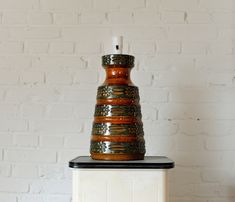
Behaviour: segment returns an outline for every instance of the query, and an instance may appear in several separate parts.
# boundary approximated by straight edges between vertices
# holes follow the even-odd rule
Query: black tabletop
[[[170,159],[166,157],[162,156],[146,156],[144,160],[124,161],[108,161],[94,160],[87,156],[79,156],[69,162],[69,167],[72,168],[102,168],[117,169],[115,168],[124,169],[169,169],[174,167],[174,162]]]

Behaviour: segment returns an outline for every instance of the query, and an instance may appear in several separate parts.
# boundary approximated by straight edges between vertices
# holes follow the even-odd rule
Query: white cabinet
[[[164,157],[146,157],[146,159],[142,161],[115,162],[99,161],[94,161],[86,157],[79,157],[69,162],[72,168],[73,176],[73,202],[168,202],[168,183],[167,177],[168,169],[174,167],[174,162]]]

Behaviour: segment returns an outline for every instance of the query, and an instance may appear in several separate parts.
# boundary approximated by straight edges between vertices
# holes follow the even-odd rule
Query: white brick
[[[81,149],[85,149],[89,147],[89,144],[90,134],[88,135],[83,134],[79,134],[75,136],[66,136],[65,139],[65,147],[67,148],[71,148],[76,149],[74,148]]]
[[[182,184],[195,183],[201,183],[201,180],[200,169],[195,168],[191,168],[175,167],[169,174],[169,180],[172,182],[181,184],[179,185],[181,186]]]
[[[219,89],[201,88],[195,88],[191,89],[183,88],[178,88],[176,89],[172,89],[171,93],[170,94],[170,101],[173,102],[193,103],[206,102],[222,102],[231,103],[235,101],[235,93],[233,89],[231,88],[223,89],[217,90]]]
[[[56,152],[49,150],[35,150],[15,149],[9,149],[4,151],[4,160],[8,161],[19,162],[28,162],[26,163],[35,162],[54,163],[56,162]]]
[[[142,60],[141,68],[142,68],[149,71],[156,71],[167,73],[167,70],[175,69],[179,69],[180,70],[182,68],[190,69],[190,68],[194,67],[194,61],[192,57],[186,56],[188,57],[182,56],[178,56],[171,54],[172,55],[166,54],[168,55],[162,55],[149,57],[145,57],[143,61]],[[156,76],[159,77],[159,75]],[[189,71],[188,69],[187,71]]]
[[[40,71],[26,71],[22,73],[20,77],[20,82],[22,82],[24,84],[42,84],[44,81],[44,73]]]
[[[15,25],[15,24],[19,25],[28,23],[27,22],[27,13],[25,12],[18,12],[14,11],[16,12],[4,12],[3,15],[3,24],[7,24],[5,25],[10,24]]]
[[[130,1],[121,0],[117,1],[113,0],[94,0],[95,8],[96,8],[104,10],[110,10],[119,8],[124,9],[131,9],[144,8],[145,6],[145,1],[143,0],[128,0]]]
[[[30,126],[32,130],[37,131],[44,132],[42,131],[51,132],[80,132],[82,128],[82,123],[78,121],[74,120],[45,120],[43,121],[38,121],[31,124],[31,126]]]
[[[96,98],[96,88],[90,89],[86,88],[80,89],[76,88],[78,89],[67,89],[64,93],[64,100],[67,102],[80,102],[80,104],[84,104],[86,105],[90,103],[92,103],[93,104]],[[79,105],[75,106],[78,107],[79,107]]]
[[[128,26],[119,26],[117,27],[113,27],[113,29],[112,29],[114,34],[120,36],[124,36],[126,40],[143,40],[160,39],[158,40],[166,39],[167,35],[166,36],[166,31],[164,27],[148,27],[148,29],[146,29],[146,26],[134,26],[136,27]]]
[[[9,62],[9,57],[5,56],[1,56],[0,59],[1,57],[0,63],[0,67],[3,68],[10,68],[12,64],[10,60]]]
[[[39,105],[33,104],[35,105],[26,104],[28,105],[24,104],[26,105],[21,106],[22,116],[23,118],[36,119],[40,119],[44,116],[45,112],[45,107],[43,105]]]
[[[99,69],[98,75],[99,79],[98,83],[100,84],[104,82],[106,78],[106,73],[104,71],[100,70]],[[89,66],[89,68],[90,68],[90,67]]]
[[[184,120],[179,123],[180,127],[180,131],[188,135],[200,135],[198,134],[205,135],[215,136],[232,135],[234,132],[235,128],[234,121],[230,120],[231,121],[221,120],[208,120],[202,121],[204,120],[196,121]]]
[[[173,201],[176,202],[195,202],[197,201],[192,201],[192,199],[188,200],[185,200],[180,197],[186,197],[186,198],[192,194],[193,188],[194,188],[192,184],[182,184],[180,187],[178,183],[171,183],[169,184],[170,188],[169,188],[171,191],[171,195],[173,199],[181,198],[180,199],[180,201]]]
[[[233,75],[230,74],[232,73],[214,73],[216,74],[212,74],[208,76],[208,81],[207,79],[208,84],[213,86],[213,85],[217,86],[218,85],[223,86],[228,85],[228,86],[232,85],[233,81],[234,83],[234,79]]]
[[[61,54],[73,54],[74,52],[74,43],[72,42],[54,42],[50,43],[50,53]]]
[[[71,196],[67,195],[69,196],[63,195],[49,195],[48,197],[48,201],[53,202],[71,202]]]
[[[187,13],[187,17],[186,20],[188,23],[211,23],[212,21],[211,15],[209,13],[205,12],[191,12]]]
[[[6,10],[10,9],[21,10],[25,10],[39,8],[39,1],[37,0],[23,0],[19,2],[13,1],[15,0],[11,0],[5,1],[1,0],[0,2],[0,6],[2,9],[6,9]]]
[[[18,202],[17,199],[16,195],[11,194],[7,193],[0,193],[0,201],[4,201],[5,202],[5,201],[10,202]]]
[[[195,151],[203,151],[205,149],[204,146],[204,138],[200,136],[189,136],[181,134],[177,134],[175,137],[176,147],[177,150],[182,151],[190,151],[188,152]]]
[[[0,88],[0,101],[2,101],[5,97],[6,92],[4,88]]]
[[[155,85],[159,87],[167,87],[165,86],[172,87],[176,87],[174,86],[181,87],[195,87],[202,86],[206,84],[206,76],[204,73],[196,71],[193,69],[189,69],[191,68],[186,69],[182,68],[182,70],[173,71],[169,73],[162,73],[159,75],[155,75],[154,80]]]
[[[42,194],[27,194],[25,195],[20,195],[18,198],[18,202],[33,202],[31,201],[36,202],[71,202],[71,197],[68,195],[47,195],[43,196]]]
[[[89,150],[88,152],[87,148],[85,149],[79,149],[73,150],[59,151],[58,154],[58,162],[61,163],[69,163],[67,162],[71,160],[75,157],[79,155],[80,156],[88,156],[89,154]]]
[[[42,8],[46,9],[57,10],[61,10],[78,11],[79,9],[90,8],[91,8],[92,4],[92,1],[90,0],[85,0],[87,1],[81,0],[48,0],[42,0],[41,5],[42,3]]]
[[[32,57],[28,56],[20,55],[16,54],[12,54],[6,57],[7,61],[8,59],[9,65],[12,69],[19,70],[25,69],[24,70],[31,67],[32,59]]]
[[[142,119],[145,120],[156,120],[157,118],[157,111],[155,107],[153,106],[148,105],[150,104],[145,105],[147,104],[141,104]]]
[[[167,11],[169,12],[163,12],[162,15],[162,19],[164,23],[173,23],[175,24],[180,23],[184,23],[185,15],[185,13],[183,12],[173,12]]]
[[[73,113],[73,106],[69,104],[54,104],[56,105],[48,106],[47,109],[47,113],[46,117],[49,119],[70,119],[74,118]]]
[[[6,70],[0,70],[0,85],[5,84],[5,85],[8,84],[17,84],[19,79],[19,73],[17,72]]]
[[[159,117],[163,118],[164,119],[195,119],[193,120],[200,119],[233,119],[235,116],[235,109],[233,109],[232,104],[227,104],[220,103],[222,104],[197,104],[196,108],[194,104],[169,104],[171,105],[166,104],[160,108],[159,113]]]
[[[153,55],[155,52],[155,43],[152,41],[136,41],[131,44],[131,52],[133,52],[135,54],[149,55]]]
[[[38,138],[37,136],[29,135],[24,135],[16,134],[18,135],[14,135],[14,141],[13,141],[15,146],[28,147],[36,147],[38,144]]]
[[[40,147],[57,148],[55,147],[59,148],[63,147],[64,142],[63,137],[51,136],[41,136],[40,139]]]
[[[12,170],[11,165],[3,163],[1,163],[0,166],[0,177],[9,177],[11,174]],[[0,198],[1,200],[1,195]]]
[[[120,0],[118,1],[120,8],[127,9],[125,8],[133,9],[133,8],[135,9],[140,8],[144,8],[145,6],[145,1],[143,0],[130,0],[128,1],[124,0]]]
[[[186,42],[184,43],[182,43],[182,53],[185,54],[206,54],[207,49],[208,45],[209,44],[197,42],[194,43]]]
[[[3,192],[9,192],[13,193],[16,192],[21,193],[25,193],[29,191],[29,187],[28,183],[23,180],[10,179],[4,178],[0,180],[0,191]]]
[[[196,41],[212,41],[216,39],[218,35],[218,31],[217,31],[216,27],[212,26],[200,25],[178,25],[176,26],[172,26],[169,28],[168,35],[169,39],[171,40]]]
[[[59,70],[65,70],[69,69],[73,70],[84,69],[86,65],[86,63],[83,59],[82,57],[74,56],[47,56],[43,57],[44,56],[37,58],[33,61],[33,67],[41,69],[50,70],[55,70],[56,72]],[[58,72],[57,74],[59,74]]]
[[[9,119],[10,118],[16,118],[18,115],[19,109],[17,108],[20,108],[16,105],[6,104],[4,105],[0,105],[0,114],[2,115],[1,118]]]
[[[39,177],[45,179],[64,179],[65,177],[65,170],[64,166],[58,165],[40,165],[39,170]]]
[[[43,202],[47,199],[43,196],[38,194],[29,194],[29,193],[25,195],[21,195],[18,197],[18,201],[16,202],[33,202],[31,201],[36,202]]]
[[[0,132],[0,145],[3,146],[8,146],[12,145],[13,141],[12,135],[3,133],[1,134]]]
[[[43,102],[58,101],[61,96],[60,92],[57,88],[53,87],[41,87],[43,86],[37,87],[38,86],[32,87],[24,87],[20,86],[18,87],[13,87],[7,91],[5,100],[9,102],[17,103],[22,102]]]
[[[36,183],[32,182],[34,183],[30,184],[30,190],[34,193],[55,194],[59,194],[63,193],[66,194],[70,194],[72,189],[71,185],[72,187],[71,181],[63,179],[64,180],[47,180],[35,181]]]
[[[64,163],[65,177],[67,179],[72,180],[72,173],[70,172],[70,168],[66,165]]]
[[[13,165],[12,168],[13,169],[12,172],[12,176],[18,178],[37,178],[38,176],[38,166],[34,165],[24,164],[20,164],[16,165]]]
[[[0,28],[0,36],[2,40],[4,39],[8,39],[9,37],[9,29],[5,28]]]
[[[52,14],[47,12],[33,12],[29,14],[29,24],[36,25],[49,25],[53,23],[53,21]]]
[[[174,53],[179,54],[181,50],[181,46],[179,42],[174,42],[164,41],[160,40],[162,41],[157,42],[157,53],[164,54],[170,54]]]
[[[101,11],[93,10],[87,10],[83,11],[80,17],[80,22],[86,24],[99,24],[103,23],[106,19],[105,18],[105,13]]]
[[[196,184],[195,187],[193,194],[196,196],[204,197],[206,196],[210,197],[211,196],[216,196],[219,190],[219,186],[216,184],[210,183],[207,183],[203,184]]]
[[[154,134],[155,135],[151,135],[145,136],[146,144],[146,148],[148,148],[147,152],[150,151],[151,151],[151,153],[147,153],[145,154],[148,156],[152,154],[155,155],[162,155],[164,156],[171,151],[173,151],[174,145],[174,140],[172,136],[165,136],[167,137],[161,136],[157,136]]]
[[[47,53],[49,49],[49,43],[47,42],[39,41],[41,42],[37,41],[29,41],[27,42],[26,43],[26,48],[25,46],[26,52],[27,52],[35,54],[43,53]]]
[[[97,54],[101,52],[101,46],[100,42],[92,39],[90,40],[82,40],[76,43],[76,53],[81,54]]]
[[[214,23],[218,24],[222,24],[222,25],[226,24],[231,25],[235,23],[233,19],[235,18],[235,14],[230,12],[213,12],[212,17]]]
[[[232,41],[222,40],[224,41],[216,41],[215,43],[211,43],[208,48],[208,51],[210,54],[219,55],[217,56],[232,54],[234,47],[234,45]]]
[[[90,134],[92,130],[92,125],[93,125],[89,120],[91,119],[86,119],[84,125],[84,127],[82,133],[85,134]],[[77,135],[76,133],[75,135]]]
[[[141,101],[144,102],[148,101],[149,102],[167,102],[168,98],[168,92],[164,90],[151,88],[143,88],[139,90]]]
[[[80,103],[79,105],[75,107],[74,112],[74,113],[76,117],[81,119],[82,118],[91,118],[93,117],[95,108],[93,107],[95,106],[94,103]]]
[[[0,18],[0,22],[3,23],[3,16],[1,12]]]
[[[228,56],[230,55],[225,56],[220,54],[220,55],[205,56],[197,57],[196,63],[196,67],[200,69],[208,70],[209,71],[213,71],[210,73],[219,73],[223,74],[227,72],[231,72],[233,69],[235,62],[233,59],[233,56]],[[228,73],[227,75],[229,76]]]
[[[137,85],[138,86],[150,86],[152,83],[153,78],[153,74],[150,72],[138,71],[134,71],[130,74],[132,75],[132,79],[133,83]]]
[[[235,38],[235,28],[223,28],[225,29],[221,29],[219,33],[219,38],[223,40],[230,39],[230,40],[234,40]]]
[[[72,82],[72,75],[66,71],[61,71],[59,72],[52,72],[46,73],[46,83],[51,84],[71,84]]]
[[[73,25],[78,24],[78,14],[69,12],[57,12],[55,13],[54,14],[54,20],[55,24],[60,25]]]
[[[196,0],[181,0],[173,1],[169,0],[165,0],[162,2],[162,6],[164,9],[173,10],[194,10],[198,8],[198,1]]]
[[[74,76],[74,82],[77,83],[83,83],[94,84],[98,82],[98,73],[96,71],[92,70],[93,71],[87,70],[79,70]]]
[[[202,180],[205,182],[209,182],[207,183],[213,182],[211,183],[216,182],[222,182],[226,180],[226,179],[230,177],[228,176],[232,173],[230,172],[226,169],[210,168],[206,168],[202,170]]]
[[[108,15],[108,19],[110,23],[115,24],[129,24],[133,23],[132,15],[133,14],[127,11],[123,11],[119,12],[121,11],[117,12],[115,11],[113,12],[109,12]]]
[[[154,130],[154,135],[159,136],[169,136],[174,135],[176,134],[178,130],[178,126],[175,122],[162,120],[160,121],[144,121],[144,131],[146,135],[149,134],[153,133]]]
[[[106,11],[111,9],[115,9],[119,8],[119,2],[115,0],[94,0],[94,6],[95,8],[100,10],[104,10]]]
[[[194,151],[190,152],[186,151],[182,152],[172,152],[170,155],[172,159],[176,159],[177,161],[177,165],[180,166],[192,166],[190,167],[199,166],[203,167],[207,166],[212,167],[216,167],[218,168],[222,166],[228,165],[228,161],[226,160],[221,159],[222,157],[221,153],[210,152],[202,151]]]
[[[232,198],[234,197],[228,197],[226,198],[222,197],[218,197],[218,199],[214,198],[216,199],[211,199],[210,202],[228,202],[234,199]],[[231,192],[230,191],[230,193],[231,193]]]
[[[230,186],[231,185],[225,185],[227,184],[219,186],[219,195],[221,196],[228,197],[228,201],[229,199],[229,197],[234,197],[235,195],[233,191],[231,191]]]
[[[39,131],[41,132],[33,132],[33,134],[37,135],[41,135],[39,136],[39,140],[41,136],[50,137],[50,136],[57,137],[62,137],[62,139],[65,135],[70,134],[72,133],[70,132],[66,132],[60,131],[62,132],[57,131],[59,132],[44,131]],[[32,125],[33,127],[33,124]]]
[[[14,53],[12,54],[17,53],[15,54],[23,53],[23,43],[21,42],[2,42],[4,43],[0,43],[0,54],[5,54]]]
[[[154,11],[150,10],[145,10],[143,11],[135,11],[134,14],[134,23],[137,24],[144,24],[142,25],[151,24],[159,24],[160,22],[160,14]]]
[[[28,130],[28,125],[27,121],[23,120],[10,120],[2,119],[0,122],[0,131],[24,131]]]
[[[10,28],[10,38],[15,40],[18,39],[52,39],[59,38],[60,36],[60,32],[59,28],[55,27],[29,27],[25,28],[17,27],[12,28],[14,27]]]
[[[234,150],[235,148],[234,144],[233,143],[235,139],[235,137],[230,135],[230,136],[219,137],[211,138],[207,138],[206,141],[206,148],[209,150]]]
[[[161,5],[161,4],[160,0],[146,0],[146,8],[155,10],[155,9],[159,10],[159,9]]]
[[[234,1],[232,0],[224,0],[223,2],[219,0],[204,0],[200,2],[200,8],[210,10],[208,11],[219,10],[226,10],[224,11],[228,10],[233,11],[235,10],[234,7]]]

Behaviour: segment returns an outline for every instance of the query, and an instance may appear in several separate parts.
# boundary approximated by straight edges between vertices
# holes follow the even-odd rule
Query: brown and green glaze
[[[144,159],[145,151],[145,145],[141,111],[141,108],[139,102],[139,94],[138,87],[134,86],[130,78],[130,73],[131,69],[134,65],[134,56],[128,55],[117,54],[113,55],[106,55],[102,57],[102,64],[106,71],[106,79],[103,84],[98,88],[97,97],[97,101],[95,109],[90,149],[91,157],[97,160],[139,160]]]

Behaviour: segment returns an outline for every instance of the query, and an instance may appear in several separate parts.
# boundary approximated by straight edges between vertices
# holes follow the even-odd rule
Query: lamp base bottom
[[[93,160],[97,160],[114,161],[122,161],[139,160],[143,160],[144,158],[144,154],[101,154],[91,153],[91,157]]]

